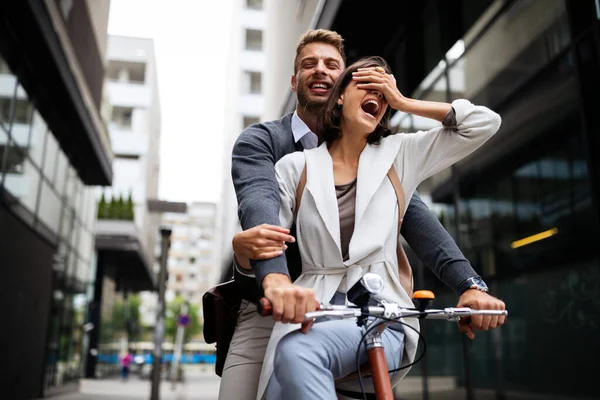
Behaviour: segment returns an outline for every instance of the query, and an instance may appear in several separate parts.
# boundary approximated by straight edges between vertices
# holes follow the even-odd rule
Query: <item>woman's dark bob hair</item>
[[[317,130],[319,138],[319,143],[325,142],[329,145],[342,137],[340,129],[342,114],[342,108],[337,102],[352,79],[352,73],[357,71],[360,68],[376,67],[378,66],[383,67],[386,73],[391,74],[391,70],[385,59],[374,56],[361,59],[351,65],[343,72],[334,85],[324,108],[319,116],[317,123]],[[390,128],[389,123],[392,109],[388,106],[380,122],[374,131],[367,136],[367,143],[372,144],[379,144],[382,138],[390,135],[394,133]]]

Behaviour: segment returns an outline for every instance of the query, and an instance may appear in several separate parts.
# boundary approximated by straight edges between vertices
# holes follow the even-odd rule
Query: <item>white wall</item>
[[[280,118],[282,108],[291,90],[291,77],[293,73],[293,61],[298,41],[302,34],[308,30],[318,5],[319,0],[307,0],[300,2],[293,0],[265,0],[266,8],[265,50],[266,62],[269,67],[269,72],[265,79],[265,102],[263,120],[271,120]]]
[[[146,64],[144,84],[112,81],[107,82],[108,101],[112,107],[133,107],[131,128],[120,127],[113,123],[109,123],[113,154],[138,155],[138,159],[115,158],[113,165],[113,186],[104,190],[109,195],[113,194],[127,196],[131,191],[134,204],[135,220],[149,264],[153,262],[154,243],[158,228],[155,219],[151,217],[147,210],[147,199],[157,197],[158,189],[158,176],[160,129],[160,105],[157,81],[155,56],[153,40],[118,36],[108,36],[107,63],[111,60],[135,62],[141,62]]]
[[[226,115],[228,116],[225,126],[224,138],[223,175],[222,194],[218,212],[216,264],[220,267],[226,259],[230,258],[232,253],[231,240],[235,232],[239,230],[239,224],[237,214],[237,202],[231,179],[231,152],[233,144],[243,128],[243,116],[250,116],[259,117],[263,114],[264,106],[264,93],[267,76],[265,72],[270,73],[264,51],[265,47],[265,39],[266,15],[264,10],[252,10],[246,9],[246,0],[232,0],[236,2],[232,19],[232,31],[228,61],[228,74],[231,78],[227,83]],[[245,49],[246,28],[263,30],[263,51],[250,51]],[[262,72],[262,93],[258,95],[245,92],[246,82],[243,71],[255,71]],[[211,279],[217,279],[221,271],[217,269]]]

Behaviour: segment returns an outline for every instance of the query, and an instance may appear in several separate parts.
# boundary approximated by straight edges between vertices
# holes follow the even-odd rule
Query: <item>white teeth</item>
[[[325,84],[321,83],[316,83],[311,86],[314,88],[328,89],[327,88],[327,86]]]
[[[379,110],[380,104],[376,101],[372,99],[368,100],[362,105],[364,105],[369,104],[370,103],[375,105],[375,112],[378,112]]]

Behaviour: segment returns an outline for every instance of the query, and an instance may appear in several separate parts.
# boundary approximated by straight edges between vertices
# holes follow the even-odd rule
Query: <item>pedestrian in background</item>
[[[122,354],[120,362],[121,366],[121,377],[123,381],[127,381],[128,380],[129,372],[129,367],[133,360],[133,356],[129,350],[126,350],[124,354]]]

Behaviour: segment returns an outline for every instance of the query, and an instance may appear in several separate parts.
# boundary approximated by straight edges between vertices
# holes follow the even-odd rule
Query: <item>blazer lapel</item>
[[[325,143],[316,148],[305,152],[307,167],[307,179],[306,188],[310,193],[314,200],[318,211],[327,229],[337,246],[341,255],[339,216],[339,211],[337,203],[337,199],[335,191],[332,160]]]
[[[395,160],[399,150],[401,140],[385,140],[380,146],[367,145],[361,154],[359,161],[357,180],[357,187],[355,209],[355,227],[359,227],[362,218],[373,196],[387,177],[387,173]]]

